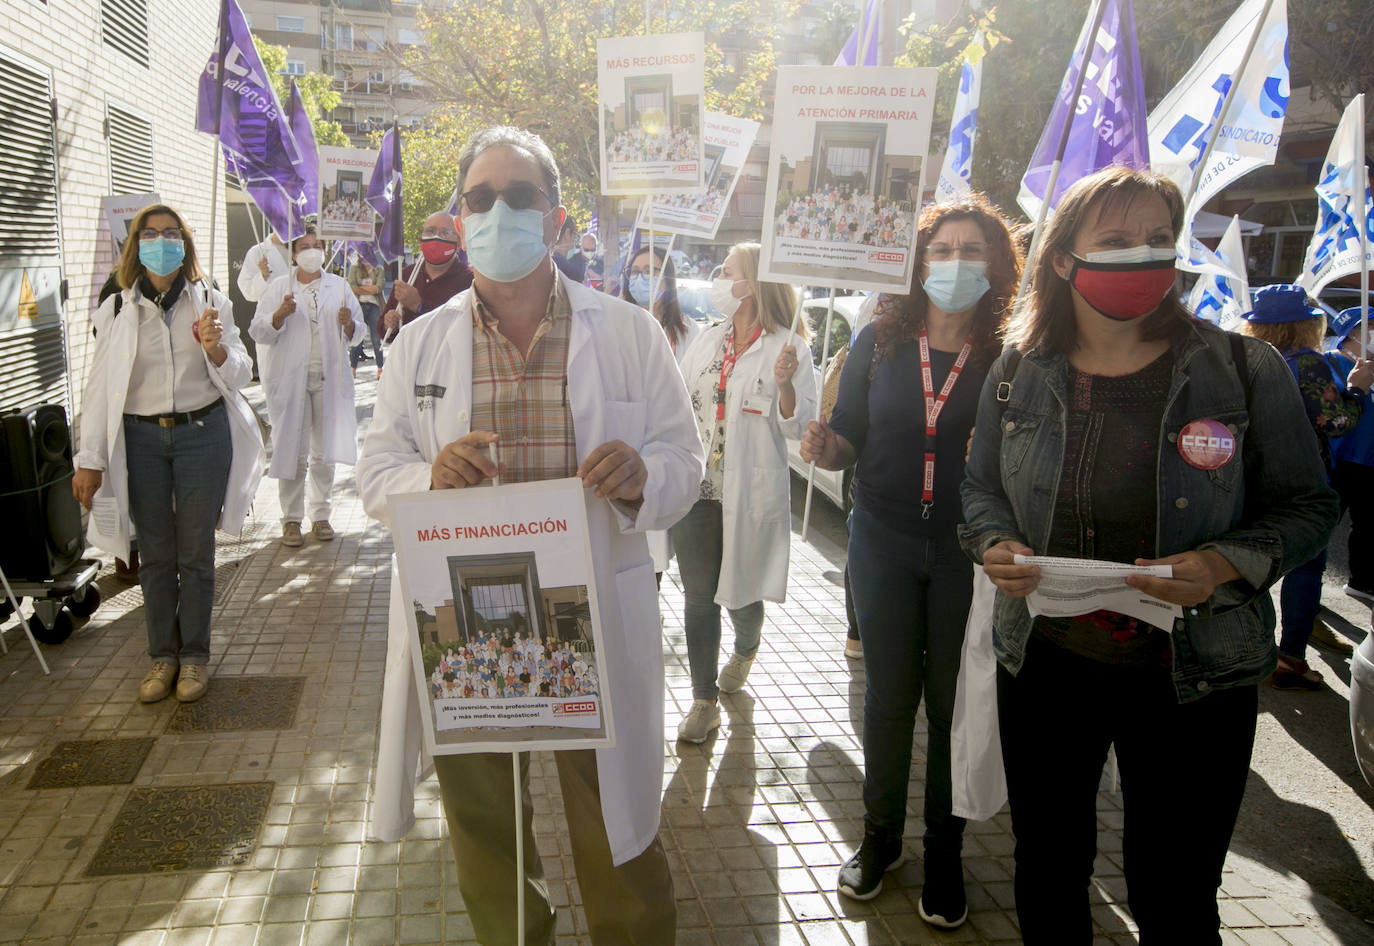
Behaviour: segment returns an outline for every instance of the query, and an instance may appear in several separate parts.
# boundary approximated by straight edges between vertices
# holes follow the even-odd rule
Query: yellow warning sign
[[[26,271],[23,271],[18,303],[18,319],[36,319],[39,314],[38,302]]]

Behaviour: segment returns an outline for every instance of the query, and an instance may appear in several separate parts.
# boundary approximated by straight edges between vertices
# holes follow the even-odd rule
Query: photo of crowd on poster
[[[704,99],[704,38],[700,33],[653,36],[654,54],[644,54],[646,36],[598,39],[602,194],[625,195],[659,192],[701,192],[703,183],[702,103]]]
[[[368,240],[373,237],[375,212],[365,199],[371,174],[377,158],[377,151],[326,146],[319,148],[320,192],[320,213],[317,226],[321,240]]]
[[[729,204],[742,167],[754,142],[759,126],[757,122],[708,111],[704,115],[704,152],[706,189],[701,193],[682,193],[660,194],[654,198],[653,208],[655,230],[687,236],[714,238]]]

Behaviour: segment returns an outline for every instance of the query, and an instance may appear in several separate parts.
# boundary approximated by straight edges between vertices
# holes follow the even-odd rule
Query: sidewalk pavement
[[[339,469],[334,542],[280,547],[275,482],[264,479],[248,531],[238,542],[220,541],[210,694],[198,704],[139,704],[136,689],[148,665],[139,590],[116,584],[109,568],[99,582],[106,602],[65,644],[44,649],[53,673],[46,678],[12,620],[0,666],[0,752],[0,943],[67,943],[76,946],[364,946],[476,942],[460,897],[434,779],[420,785],[415,830],[400,844],[366,840],[386,637],[390,539],[362,513],[351,470]],[[762,646],[745,691],[722,699],[724,725],[702,746],[667,744],[661,833],[675,875],[680,944],[1016,943],[1009,814],[967,826],[965,862],[970,920],[957,932],[935,932],[915,915],[923,872],[918,856],[890,876],[881,895],[866,904],[835,894],[835,873],[862,836],[861,667],[841,655],[845,626],[839,568],[844,550],[819,534],[803,545],[794,533],[790,600],[768,607]],[[1220,896],[1227,945],[1346,943],[1301,895],[1265,888],[1263,869],[1233,854]],[[588,943],[552,759],[539,753],[531,766],[538,845],[559,911],[559,944]],[[1100,849],[1091,893],[1099,944],[1136,943],[1124,903],[1119,798],[1106,789],[1099,795]],[[663,582],[668,736],[691,700],[676,569]],[[921,714],[909,798],[907,851],[920,851],[925,719]],[[372,404],[371,365],[359,385],[359,404]]]

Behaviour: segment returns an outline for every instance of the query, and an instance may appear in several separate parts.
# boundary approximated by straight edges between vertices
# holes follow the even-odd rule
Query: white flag
[[[1248,172],[1274,163],[1290,94],[1287,55],[1286,0],[1273,0],[1262,24],[1260,20],[1266,0],[1245,0],[1174,89],[1165,97],[1148,117],[1149,145],[1152,169],[1171,178],[1186,195],[1232,82],[1238,85],[1210,156],[1187,207],[1178,245],[1181,269],[1196,271],[1203,261],[1190,258],[1192,218],[1212,197]],[[1242,75],[1236,76],[1249,41],[1258,29],[1258,36]]]
[[[935,189],[936,202],[946,202],[957,198],[969,192],[980,95],[982,58],[975,63],[967,61],[962,66],[959,87],[951,122],[951,127],[943,164]]]
[[[1366,242],[1367,262],[1374,265],[1374,203],[1371,199],[1367,169],[1356,159],[1364,133],[1364,96],[1362,92],[1348,105],[1338,126],[1316,187],[1319,204],[1319,217],[1302,272],[1296,281],[1313,296],[1334,279],[1360,271],[1360,199],[1364,202],[1364,226],[1369,238]]]
[[[1240,233],[1240,222],[1238,216],[1234,216],[1220,241],[1215,253],[1200,245],[1196,247],[1205,261],[1203,275],[1198,279],[1188,300],[1188,307],[1198,317],[1227,329],[1234,321],[1251,308],[1247,269]]]

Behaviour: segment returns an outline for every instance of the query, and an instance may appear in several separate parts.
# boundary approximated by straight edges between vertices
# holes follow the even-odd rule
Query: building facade
[[[198,80],[213,49],[219,4],[193,0],[0,0],[0,255],[0,409],[20,409],[40,403],[61,403],[76,418],[92,347],[90,315],[115,259],[109,228],[102,219],[101,200],[105,196],[154,193],[186,215],[203,262],[214,258],[214,272],[222,286],[227,276],[222,205],[212,221],[213,138],[194,130]]]

